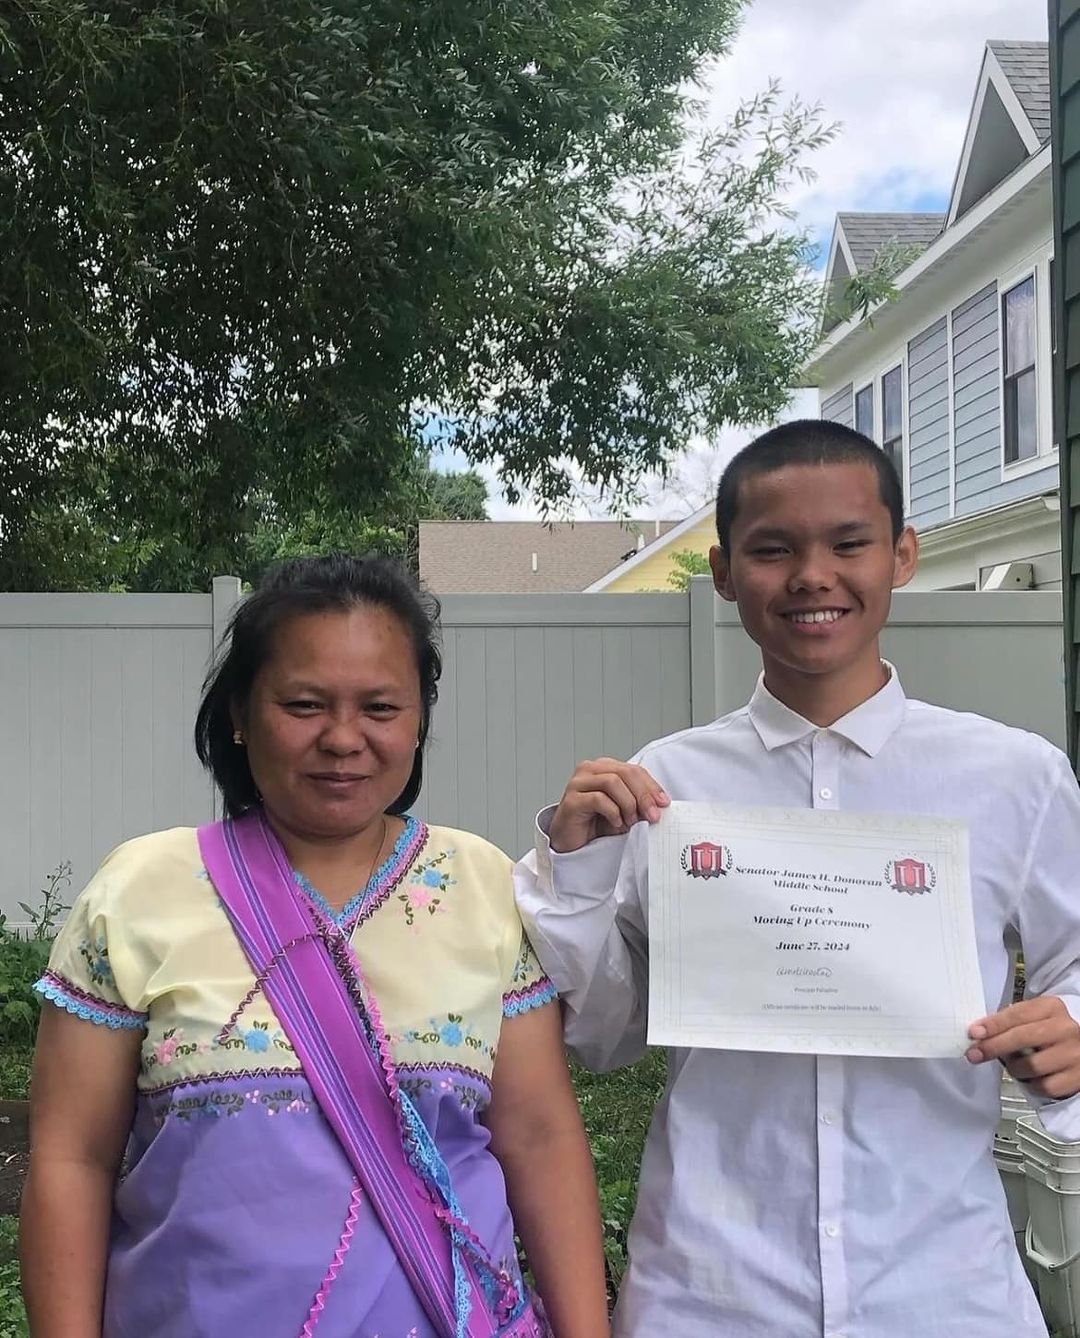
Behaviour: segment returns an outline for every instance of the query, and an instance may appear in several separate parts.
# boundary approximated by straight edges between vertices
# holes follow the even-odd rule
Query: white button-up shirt
[[[965,1061],[820,1057],[695,1049],[672,1052],[667,1093],[656,1111],[645,1150],[627,1274],[614,1325],[619,1338],[1026,1338],[1047,1333],[1019,1260],[991,1147],[999,1110],[1000,1065]],[[748,708],[649,745],[636,758],[676,800],[932,815],[968,823],[978,951],[988,1014],[1011,1002],[1015,949],[1022,940],[1031,995],[1061,994],[1074,1018],[1080,1016],[1080,794],[1066,757],[1044,740],[989,720],[907,700],[894,673],[882,691],[830,727],[820,729],[779,703],[760,683]],[[647,1004],[647,825],[563,855],[550,851],[545,833],[553,809],[540,814],[536,848],[515,870],[519,907],[534,946],[565,1000],[568,1042],[592,1068],[633,1062],[644,1051]],[[1039,1105],[1043,1122],[1056,1137],[1080,1141],[1080,1097]]]

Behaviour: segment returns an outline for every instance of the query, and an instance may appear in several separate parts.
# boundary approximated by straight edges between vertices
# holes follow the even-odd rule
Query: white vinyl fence
[[[419,813],[433,821],[474,830],[516,855],[528,845],[535,811],[559,795],[577,760],[596,755],[627,756],[651,738],[705,721],[746,701],[758,671],[757,653],[731,607],[714,598],[708,578],[694,578],[690,594],[483,596],[447,596],[443,602],[444,671]],[[129,836],[164,827],[197,824],[213,816],[213,791],[193,756],[192,734],[201,683],[228,614],[240,596],[236,580],[220,577],[208,595],[0,595],[0,907],[15,925],[26,920],[17,903],[34,901],[50,870],[70,860],[76,890],[110,848]],[[1060,596],[1053,592],[898,594],[885,645],[910,694],[960,709],[979,711],[1063,742],[1064,706]]]

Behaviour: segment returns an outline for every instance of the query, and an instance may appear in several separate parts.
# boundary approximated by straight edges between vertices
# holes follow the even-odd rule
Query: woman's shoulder
[[[113,849],[101,866],[115,870],[126,869],[142,870],[148,867],[166,867],[172,865],[196,868],[202,867],[196,827],[176,827],[147,833],[128,839]]]
[[[162,891],[194,882],[202,876],[203,870],[196,829],[192,827],[179,827],[149,833],[132,838],[115,847],[102,862],[87,889],[125,900],[145,892],[159,898]]]
[[[483,837],[465,830],[434,824],[427,824],[428,839],[427,844],[429,849],[440,848],[451,852],[458,859],[481,863],[510,870],[513,862],[508,855],[497,846]]]

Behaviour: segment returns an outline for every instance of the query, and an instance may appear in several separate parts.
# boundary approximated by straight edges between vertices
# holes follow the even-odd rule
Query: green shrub
[[[0,1338],[29,1338],[29,1331],[21,1294],[17,1253],[17,1219],[10,1217],[0,1218]]]
[[[57,923],[67,906],[62,899],[63,892],[71,878],[71,864],[65,861],[49,874],[36,907],[21,901],[20,907],[30,919],[30,931],[25,933],[8,928],[4,914],[0,911],[0,1054],[4,1055],[32,1044],[40,1011],[40,1001],[32,987],[46,966]]]
[[[14,1047],[4,1047],[0,1052],[0,1101],[18,1101],[28,1099],[30,1078],[33,1055],[33,1046],[29,1043]]]

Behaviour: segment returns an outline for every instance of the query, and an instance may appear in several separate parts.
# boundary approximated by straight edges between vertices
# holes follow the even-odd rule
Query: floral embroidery
[[[175,1076],[159,1083],[153,1087],[143,1089],[143,1094],[153,1101],[157,1101],[165,1094],[193,1086],[231,1082],[249,1083],[256,1080],[266,1082],[289,1082],[301,1080],[302,1074],[298,1068],[254,1068],[226,1070],[195,1076]]]
[[[521,948],[516,961],[511,981],[512,986],[530,980],[535,974],[537,964],[530,944],[523,935]]]
[[[481,1037],[475,1035],[472,1025],[466,1026],[462,1015],[454,1014],[446,1014],[445,1019],[435,1018],[429,1019],[429,1030],[422,1032],[414,1029],[406,1030],[399,1039],[404,1042],[427,1044],[440,1044],[449,1048],[458,1048],[463,1046],[483,1054],[487,1058],[493,1060],[495,1053],[494,1048],[486,1043]]]
[[[453,850],[443,850],[430,858],[417,864],[411,874],[408,887],[399,893],[397,899],[403,904],[406,923],[410,928],[415,927],[416,913],[426,910],[430,917],[447,909],[440,894],[445,892],[458,881],[442,866],[455,855]]]
[[[414,1100],[429,1094],[443,1095],[452,1093],[464,1111],[473,1112],[483,1110],[490,1102],[490,1082],[480,1072],[461,1066],[430,1065],[406,1065],[399,1068],[401,1088]]]
[[[145,1073],[157,1067],[166,1067],[180,1058],[209,1053],[210,1047],[206,1042],[185,1041],[183,1028],[170,1028],[163,1032],[161,1039],[149,1047],[149,1053],[144,1055],[142,1068]]]
[[[175,1030],[169,1030],[154,1049],[154,1055],[158,1063],[164,1065],[171,1063],[175,1056],[182,1032],[178,1035]]]
[[[204,1118],[218,1118],[235,1116],[247,1107],[256,1107],[268,1115],[308,1113],[312,1106],[304,1091],[291,1086],[283,1086],[266,1091],[257,1088],[247,1092],[228,1091],[192,1092],[172,1096],[168,1102],[153,1112],[154,1123],[160,1127],[171,1117],[185,1121]]]
[[[255,1022],[249,1027],[242,1028],[234,1027],[232,1036],[225,1040],[214,1039],[213,1048],[232,1049],[240,1049],[261,1055],[272,1049],[289,1051],[292,1047],[279,1027],[271,1032],[271,1024],[267,1022]]]
[[[106,940],[102,935],[93,940],[85,939],[79,944],[79,951],[86,964],[91,983],[100,988],[115,988],[115,980],[109,957]]]
[[[373,874],[367,885],[352,897],[340,911],[335,910],[305,876],[298,871],[294,871],[294,879],[324,915],[350,933],[373,914],[405,876],[415,857],[427,842],[428,830],[426,825],[413,817],[409,817],[388,858]]]

